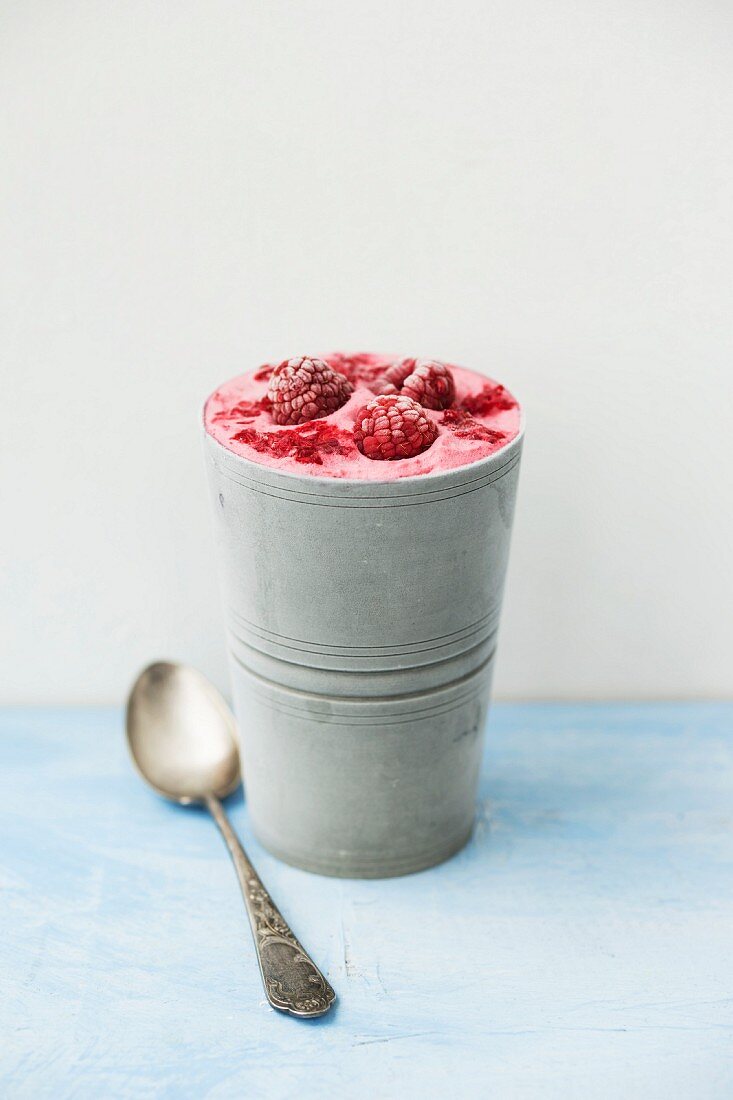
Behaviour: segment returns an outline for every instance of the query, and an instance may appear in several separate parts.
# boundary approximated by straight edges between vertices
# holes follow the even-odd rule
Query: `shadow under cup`
[[[306,870],[346,877],[385,877],[417,871],[446,859],[464,845],[471,832],[521,454],[522,432],[504,448],[476,463],[440,473],[381,482],[287,475],[232,453],[206,434],[206,448],[227,622],[232,683],[249,811],[256,837],[276,856]]]

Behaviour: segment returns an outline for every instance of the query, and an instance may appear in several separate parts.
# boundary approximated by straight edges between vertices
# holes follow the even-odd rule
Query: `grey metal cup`
[[[382,877],[412,872],[436,864],[458,850],[470,835],[515,499],[523,432],[504,449],[473,464],[444,472],[384,482],[288,475],[233,454],[206,434],[206,448],[224,593],[235,710],[240,730],[243,769],[252,824],[260,841],[281,859],[309,870],[348,877]]]

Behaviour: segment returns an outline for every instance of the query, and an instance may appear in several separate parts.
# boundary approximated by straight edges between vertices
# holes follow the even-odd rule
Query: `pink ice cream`
[[[296,427],[275,424],[269,408],[268,382],[275,364],[269,364],[224,383],[208,398],[203,415],[207,433],[225,448],[249,460],[289,474],[383,481],[438,472],[469,465],[506,447],[520,432],[521,412],[518,403],[503,386],[481,374],[449,364],[455,383],[456,396],[452,407],[442,411],[426,410],[438,426],[438,436],[429,448],[414,457],[384,461],[371,459],[360,452],[354,441],[353,428],[357,412],[377,395],[376,381],[396,358],[382,355],[333,353],[321,357],[335,370],[345,375],[355,388],[347,402],[336,411]]]

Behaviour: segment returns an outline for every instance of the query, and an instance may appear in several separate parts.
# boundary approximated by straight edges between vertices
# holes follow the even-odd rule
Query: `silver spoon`
[[[220,800],[233,792],[240,784],[240,769],[234,718],[223,699],[206,678],[190,667],[160,661],[145,668],[133,686],[127,704],[126,725],[128,744],[136,767],[143,779],[161,795],[184,805],[202,803],[209,809],[224,839],[235,866],[253,934],[260,970],[268,1001],[274,1008],[301,1017],[314,1017],[328,1012],[336,993],[297,940],[267,892],[228,821]]]

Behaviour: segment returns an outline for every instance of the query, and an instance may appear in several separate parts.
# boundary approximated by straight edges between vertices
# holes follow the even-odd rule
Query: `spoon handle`
[[[277,908],[247,856],[229,822],[221,803],[214,795],[207,795],[205,801],[225,841],[236,870],[250,923],[265,991],[269,1002],[274,1008],[301,1017],[315,1017],[326,1013],[335,999],[334,990],[298,941]]]

